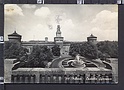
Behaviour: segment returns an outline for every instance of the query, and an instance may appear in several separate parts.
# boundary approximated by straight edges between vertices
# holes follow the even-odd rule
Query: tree
[[[17,42],[5,42],[4,51],[4,58],[9,58],[10,59],[14,58],[18,59],[22,57],[23,56],[27,55],[28,51],[29,50],[25,48],[20,46],[21,45]]]
[[[16,42],[12,41],[14,42],[5,42],[4,46],[5,44],[4,49],[4,58],[7,59],[16,59],[14,62],[14,63],[19,62],[19,63],[14,66],[13,69],[13,70],[25,65],[25,61],[26,62],[28,57],[27,52],[28,54],[28,49],[27,49],[23,47],[21,47],[20,43]]]
[[[80,45],[81,47],[82,43],[72,43],[70,46],[69,50],[69,54],[74,57],[77,56],[75,55],[80,53]]]
[[[20,52],[20,43],[16,42],[5,42],[4,47],[4,58],[7,58],[12,59],[13,58],[17,58]]]
[[[26,66],[29,67],[40,67],[44,68],[47,64],[48,62],[52,61],[53,57],[52,53],[48,47],[46,46],[40,46],[36,45],[38,46],[33,46],[33,50],[29,56],[28,55],[28,60]]]
[[[107,58],[107,57],[116,58],[118,57],[118,42],[116,41],[102,41],[98,43],[97,44],[98,49],[103,55],[104,56]]]
[[[84,42],[82,43],[77,43],[71,44],[69,52],[70,55],[75,56],[76,54],[80,54],[82,56],[89,58],[94,59],[98,58],[98,50],[96,45],[89,42]]]
[[[29,50],[23,47],[20,47],[19,50],[19,55],[17,56],[17,60],[23,63],[26,62],[27,62],[28,56],[28,54],[26,54],[30,51]]]
[[[90,42],[86,42],[82,44],[80,48],[80,55],[81,55],[88,58],[93,59],[99,58],[98,57],[98,50],[96,45]]]
[[[52,52],[54,56],[60,56],[60,50],[59,45],[54,45],[52,48]]]

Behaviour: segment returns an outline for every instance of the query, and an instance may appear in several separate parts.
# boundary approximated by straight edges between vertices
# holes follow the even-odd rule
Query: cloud
[[[36,8],[36,5],[33,5],[25,4],[21,6],[23,7],[22,8],[34,9]]]
[[[70,19],[68,19],[64,21],[63,26],[67,27],[68,28],[73,28],[74,26],[74,24],[72,20]]]
[[[24,16],[24,15],[21,8],[17,5],[15,4],[6,4],[5,7],[4,11],[5,9],[5,15],[9,16],[16,15]]]
[[[42,7],[38,9],[34,12],[34,15],[38,16],[42,16],[40,17],[45,18],[49,15],[50,15],[51,12],[50,11],[48,7]]]
[[[93,34],[94,36],[98,36],[98,40],[113,40],[111,41],[116,40],[118,40],[118,31],[116,30],[101,30],[100,28],[94,27],[94,29],[93,27],[89,33]]]
[[[99,36],[98,39],[99,40],[118,40],[118,13],[116,12],[112,12],[108,10],[104,10],[100,12],[99,12],[96,16],[91,22],[92,27],[91,28],[91,32],[89,32],[95,35],[95,36]]]
[[[41,24],[38,24],[36,27],[39,29],[41,29],[45,27]]]
[[[100,29],[109,30],[117,30],[118,22],[118,13],[116,12],[112,12],[108,10],[104,10],[100,12],[96,15],[96,17],[91,21],[91,25],[92,24],[95,26],[99,27]]]
[[[48,26],[46,24],[42,24],[40,23],[35,26],[32,26],[32,28],[30,28],[29,33],[28,31],[29,36],[25,36],[25,40],[26,38],[30,38],[30,40],[44,40],[45,37],[48,37],[50,41],[52,40],[53,41],[56,31],[56,26],[54,30],[49,30]]]

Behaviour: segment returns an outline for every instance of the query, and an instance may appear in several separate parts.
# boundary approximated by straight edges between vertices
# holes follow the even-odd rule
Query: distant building
[[[92,43],[95,44],[97,43],[97,37],[92,34],[88,37],[87,36],[87,41]]]
[[[57,28],[56,37],[54,37],[54,40],[55,44],[60,45],[60,47],[64,47],[63,46],[64,37],[61,36],[60,25],[57,25]]]
[[[24,47],[28,49],[30,53],[32,51],[32,47],[35,45],[39,45],[44,46],[45,45],[49,47],[50,49],[55,45],[59,45],[60,49],[60,54],[63,55],[68,55],[69,53],[70,44],[75,42],[72,42],[64,41],[64,37],[61,36],[61,32],[62,33],[60,29],[60,25],[57,25],[56,37],[55,35],[54,40],[55,41],[49,41],[47,36],[46,38],[45,36],[45,40],[43,41],[39,40],[41,41],[34,40],[28,41],[21,41],[21,37],[23,37],[17,33],[16,32],[16,31],[13,33],[9,35],[8,36],[9,41],[17,41],[21,43],[22,47]],[[88,42],[96,43],[97,37],[96,37],[91,34],[91,36],[89,37],[87,37]],[[78,42],[81,43],[83,42]]]
[[[14,33],[8,35],[9,42],[10,41],[16,41],[21,42],[21,37],[23,37],[15,32],[17,31],[14,31]]]

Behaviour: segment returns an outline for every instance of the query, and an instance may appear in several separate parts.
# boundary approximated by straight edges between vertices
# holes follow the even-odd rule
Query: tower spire
[[[63,41],[63,39],[65,38],[61,37],[60,25],[57,25],[56,37],[54,37],[54,42],[59,45],[62,45]]]
[[[61,37],[60,25],[57,25],[57,28],[56,37]]]

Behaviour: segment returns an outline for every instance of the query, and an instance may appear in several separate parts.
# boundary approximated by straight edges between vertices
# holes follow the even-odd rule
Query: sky
[[[44,40],[47,36],[49,41],[53,41],[55,36],[56,36],[57,26],[59,24],[61,28],[62,35],[66,41],[86,41],[88,36],[90,36],[90,34],[94,34],[92,35],[97,36],[98,41],[110,40],[111,41],[117,41],[118,39],[118,6],[116,5],[96,5],[98,4],[92,5],[66,5],[60,5],[62,4],[57,5],[49,4],[44,5],[38,4],[40,5],[34,4],[6,4],[4,9],[4,18],[5,16],[4,23],[4,39],[7,40],[8,40],[8,34],[12,34],[16,30],[18,34],[22,35],[22,41],[37,40]]]

